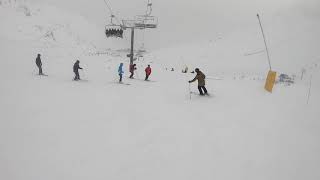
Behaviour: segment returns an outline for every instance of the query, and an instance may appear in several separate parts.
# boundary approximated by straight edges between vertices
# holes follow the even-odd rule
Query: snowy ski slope
[[[283,43],[296,48],[290,51],[301,56],[291,62],[291,56],[284,52],[286,45],[280,46],[282,41],[274,42],[276,48],[272,50],[275,68],[283,73],[296,74],[295,84],[288,86],[277,84],[272,95],[263,90],[265,76],[268,70],[264,53],[247,57],[245,54],[263,49],[260,39],[247,40],[251,31],[244,30],[236,33],[246,35],[221,35],[221,39],[151,51],[139,61],[136,79],[128,79],[128,60],[125,53],[106,49],[115,45],[109,42],[101,42],[100,35],[90,23],[78,16],[67,13],[55,8],[42,5],[24,3],[31,13],[30,17],[25,15],[25,11],[20,11],[20,4],[0,6],[0,143],[0,180],[78,180],[99,179],[180,180],[241,180],[299,180],[303,179],[318,180],[320,164],[320,120],[320,65],[316,50],[310,49],[308,42],[315,43],[311,38],[314,33],[294,40],[304,45],[293,44],[290,36],[296,36],[296,31],[285,35],[289,39]],[[192,94],[190,99],[187,81],[195,77],[192,73],[182,74],[181,70],[186,65],[191,69],[199,66],[207,76],[207,87],[212,97],[202,97]],[[87,81],[73,82],[72,65],[76,59],[80,59],[80,64],[84,69],[79,75]],[[120,62],[124,62],[126,71],[124,81],[130,85],[117,84],[117,68]],[[38,76],[34,61],[37,53],[42,53],[43,70],[48,76]],[[143,81],[145,66],[150,63],[153,71],[150,82]],[[312,78],[311,94],[308,105],[307,102],[311,74]],[[308,71],[300,81],[300,71],[304,67]],[[190,84],[191,91],[197,92],[196,84]],[[65,13],[61,18],[54,15]],[[279,35],[282,31],[277,31],[273,36]],[[125,49],[127,44],[122,47],[120,42],[119,48]],[[257,28],[255,35],[260,35]],[[100,51],[106,54],[97,55]],[[173,67],[175,71],[169,71]]]

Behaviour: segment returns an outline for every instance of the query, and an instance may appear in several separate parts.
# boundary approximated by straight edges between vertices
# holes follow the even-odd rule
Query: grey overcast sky
[[[320,20],[320,1],[316,0],[150,0],[153,4],[153,15],[159,17],[159,28],[156,30],[148,30],[146,33],[146,38],[153,47],[161,47],[184,42],[202,40],[216,36],[220,33],[224,34],[235,30],[257,24],[256,13],[262,13],[264,21],[271,22],[276,17],[281,17],[282,14],[289,18],[295,18],[298,16],[305,16],[308,18],[315,18]],[[103,28],[109,21],[110,12],[102,0],[29,0],[45,3],[49,3],[73,12],[82,15],[92,22]],[[147,0],[107,0],[111,6],[115,14],[120,18],[126,19],[145,12]]]

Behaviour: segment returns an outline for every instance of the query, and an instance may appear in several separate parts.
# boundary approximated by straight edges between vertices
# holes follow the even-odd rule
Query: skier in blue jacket
[[[123,82],[122,81],[122,76],[124,72],[123,69],[123,63],[120,63],[118,70],[119,78],[120,76],[119,83]]]

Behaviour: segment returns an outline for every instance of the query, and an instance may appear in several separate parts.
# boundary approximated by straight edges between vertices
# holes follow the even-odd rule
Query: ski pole
[[[85,80],[86,78],[86,76],[83,69],[81,69],[82,73],[82,75],[84,78]]]
[[[188,88],[189,94],[189,98],[191,101],[191,90],[190,83],[188,83]]]
[[[309,87],[307,99],[307,104],[309,104],[309,101],[311,93],[312,80],[312,76],[311,74],[309,85]]]

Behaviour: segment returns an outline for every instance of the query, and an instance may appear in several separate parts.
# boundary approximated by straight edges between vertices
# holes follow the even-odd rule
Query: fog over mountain
[[[319,1],[313,0],[240,0],[200,0],[196,1],[174,0],[153,0],[153,15],[159,17],[159,28],[156,30],[147,30],[145,33],[145,41],[148,46],[154,48],[173,46],[178,43],[182,43],[209,39],[213,39],[220,34],[227,34],[243,28],[259,28],[256,14],[260,13],[266,28],[269,26],[277,27],[286,26],[292,22],[298,23],[307,19],[315,23],[319,24],[320,16],[317,7],[320,7]],[[110,13],[103,0],[70,0],[66,1],[62,0],[29,0],[35,2],[48,3],[82,15],[90,21],[95,23],[103,29],[105,24],[109,23]],[[147,0],[107,0],[118,19],[129,19],[136,15],[144,14],[147,4]],[[138,32],[136,36],[142,36],[142,32]]]

